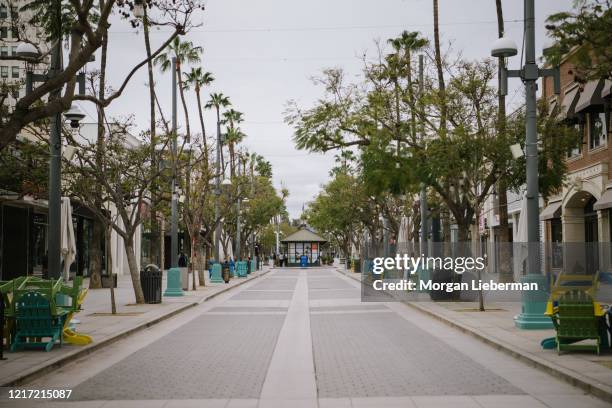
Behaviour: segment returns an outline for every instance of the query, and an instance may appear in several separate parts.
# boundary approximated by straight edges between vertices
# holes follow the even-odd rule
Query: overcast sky
[[[278,187],[283,184],[289,189],[288,208],[292,217],[298,217],[304,204],[311,200],[329,178],[328,172],[333,165],[333,154],[319,155],[296,150],[292,141],[292,129],[282,122],[287,100],[296,100],[300,106],[309,107],[321,94],[321,89],[314,86],[310,79],[328,67],[342,67],[352,76],[358,75],[362,66],[360,55],[375,55],[375,39],[385,40],[398,34],[403,30],[419,31],[428,38],[433,38],[432,0],[209,0],[205,11],[197,19],[202,26],[191,31],[187,38],[204,49],[202,66],[217,78],[210,90],[228,95],[235,109],[244,112],[245,122],[241,127],[248,136],[244,143],[248,149],[266,157],[273,164],[274,184]],[[497,38],[495,0],[440,0],[440,22],[442,39],[445,44],[452,42],[453,52],[461,52],[465,58],[474,59],[488,56],[492,42]],[[117,86],[128,70],[145,56],[143,35],[116,18],[109,34],[109,77],[112,85]],[[133,114],[138,125],[143,129],[148,128],[149,104],[144,67],[131,82],[122,97],[111,104],[108,112],[112,115]],[[537,0],[536,5],[536,49],[539,55],[544,39],[544,20],[550,13],[571,8],[572,0]],[[522,39],[523,0],[503,0],[507,34],[520,46]],[[171,75],[156,72],[157,91],[167,115],[171,110]],[[521,102],[520,81],[511,80],[509,104],[516,105]],[[199,132],[195,97],[190,96],[189,106],[193,129]],[[167,38],[168,32],[152,32],[153,47]],[[205,118],[207,129],[215,131],[213,112],[207,112]],[[510,61],[510,68],[518,68],[519,57]],[[86,104],[82,106],[90,115],[96,111]],[[182,116],[179,104],[179,126],[183,126]]]

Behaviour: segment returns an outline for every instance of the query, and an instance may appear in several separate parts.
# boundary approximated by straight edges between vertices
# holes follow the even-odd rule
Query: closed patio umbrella
[[[63,197],[61,201],[61,254],[63,262],[63,276],[66,283],[69,279],[69,273],[70,265],[74,262],[76,255],[76,244],[72,219],[72,207],[69,198]]]
[[[513,247],[514,269],[514,278],[515,282],[518,282],[521,276],[524,275],[525,264],[528,254],[528,231],[527,208],[527,203],[526,194],[523,194],[519,219],[517,229],[517,233],[513,240],[514,242]]]

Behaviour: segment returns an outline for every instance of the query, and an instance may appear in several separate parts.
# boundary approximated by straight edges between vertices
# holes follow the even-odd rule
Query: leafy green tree
[[[136,303],[144,303],[144,297],[141,285],[134,240],[135,234],[144,220],[146,202],[151,204],[150,188],[152,183],[160,174],[150,172],[151,150],[143,136],[140,144],[134,147],[128,144],[127,137],[131,124],[113,122],[108,130],[104,146],[104,154],[100,160],[96,159],[97,155],[97,144],[87,142],[79,143],[69,137],[71,144],[77,148],[75,159],[64,164],[63,179],[67,195],[83,204],[97,216],[107,227],[112,229],[123,239]],[[100,201],[105,206],[99,207]],[[170,135],[166,135],[166,142]]]
[[[410,98],[411,84],[408,80],[406,71],[413,68],[406,64],[402,70],[397,69],[400,57],[396,52],[366,67],[364,74],[366,81],[356,84],[346,84],[341,70],[326,70],[318,82],[324,86],[325,94],[314,107],[304,110],[291,104],[286,120],[295,127],[294,139],[298,148],[313,151],[343,150],[352,149],[359,153],[363,171],[363,179],[374,194],[386,191],[398,194],[414,192],[420,181],[430,187],[443,204],[437,211],[449,210],[458,226],[460,241],[467,242],[476,216],[500,177],[506,175],[514,180],[524,180],[522,168],[518,168],[511,156],[509,147],[523,139],[517,131],[506,137],[498,137],[497,95],[491,85],[496,69],[490,60],[472,62],[460,61],[446,68],[449,77],[445,79],[444,100],[440,101],[440,94],[432,77],[425,77],[425,93],[418,98]],[[560,151],[567,148],[560,145],[543,144],[546,160],[542,160],[544,169],[556,169],[557,177],[545,180],[547,184],[542,191],[549,191],[559,186],[565,154]],[[413,116],[424,125],[425,139],[416,138]],[[442,102],[445,106],[446,128],[441,129]],[[397,75],[402,77],[396,82],[392,77]]]
[[[569,56],[569,60],[576,65],[576,73],[579,80],[597,79],[601,78],[612,79],[612,43],[611,39],[612,27],[612,13],[610,0],[574,0],[574,10],[556,13],[548,17],[547,24],[548,35],[556,42],[546,53],[548,61],[553,65],[558,65],[564,56]]]
[[[334,244],[340,248],[347,257],[351,255],[351,244],[356,244],[362,228],[358,214],[363,206],[363,202],[367,199],[362,185],[359,180],[347,173],[337,172],[332,180],[324,186],[322,190],[313,201],[309,203],[304,215],[308,223],[319,232],[332,238]]]
[[[48,145],[38,142],[23,141],[13,145],[9,148],[0,151],[0,188],[16,194],[18,199],[27,196],[31,196],[35,198],[47,198],[48,193],[47,189],[48,181]]]

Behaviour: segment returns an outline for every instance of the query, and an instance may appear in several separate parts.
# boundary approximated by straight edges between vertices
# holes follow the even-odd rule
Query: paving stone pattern
[[[311,306],[310,309],[311,312],[325,312],[327,311],[338,312],[347,311],[345,312],[362,311],[387,311],[391,310],[382,304],[378,304],[366,305],[358,304],[360,305],[352,305],[330,306]]]
[[[287,278],[280,279],[270,278],[257,283],[247,290],[287,290],[292,291],[295,289],[297,278],[293,279]]]
[[[257,398],[258,399],[285,315],[240,315],[203,315],[190,322],[82,383],[75,388],[72,399],[77,400],[148,400],[206,398]]]
[[[314,314],[310,316],[318,393],[320,398],[359,397],[392,397],[418,395],[463,395],[524,394],[504,379],[478,364],[394,313],[371,312],[352,314]]]
[[[309,300],[334,299],[359,299],[360,295],[358,289],[331,289],[329,290],[313,290],[309,291]]]
[[[230,298],[230,300],[290,300],[293,296],[293,291],[266,291],[246,290],[237,294]]]
[[[259,307],[235,306],[222,306],[213,308],[208,312],[236,312],[234,313],[253,312],[262,313],[269,312],[287,312],[289,308],[285,307],[273,307],[269,306]]]
[[[337,278],[309,278],[308,281],[308,290],[333,289],[347,289],[355,290],[353,286],[352,286],[347,282],[341,280]]]

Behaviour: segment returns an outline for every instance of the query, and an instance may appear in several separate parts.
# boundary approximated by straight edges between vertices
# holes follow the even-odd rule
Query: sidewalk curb
[[[12,387],[21,385],[40,377],[75,360],[79,359],[140,331],[155,325],[214,298],[235,288],[266,275],[274,269],[271,268],[249,279],[241,280],[234,285],[225,288],[208,296],[202,298],[201,300],[188,303],[166,314],[162,315],[133,327],[122,331],[111,337],[105,339],[98,342],[94,342],[87,346],[76,349],[74,353],[65,355],[42,365],[21,373],[17,376],[1,384],[0,387]]]
[[[531,366],[581,389],[592,395],[608,402],[612,402],[612,387],[608,385],[600,383],[574,372],[570,372],[565,368],[547,360],[534,355],[528,352],[520,350],[500,340],[478,332],[463,324],[449,319],[423,307],[413,302],[402,302],[407,306],[439,321],[479,340],[498,350],[510,355],[515,358]],[[351,275],[336,267],[337,272],[361,283],[361,280],[356,276]]]

